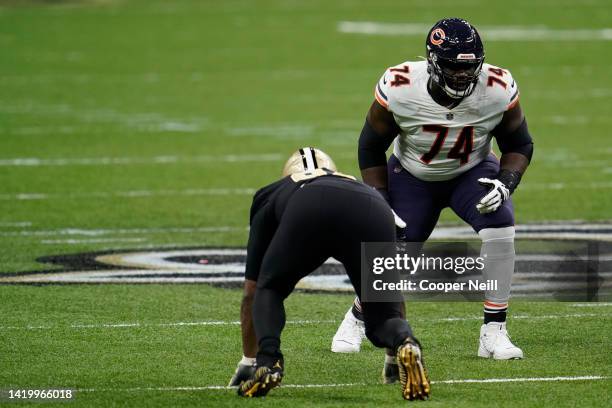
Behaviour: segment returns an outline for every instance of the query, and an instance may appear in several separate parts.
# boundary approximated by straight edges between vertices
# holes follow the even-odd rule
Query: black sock
[[[508,307],[508,303],[506,302],[502,303],[497,301],[485,300],[484,305],[484,324],[491,322],[497,322],[502,323],[506,321],[506,315]]]
[[[486,324],[490,322],[498,322],[502,323],[506,321],[507,311],[502,311],[504,312],[490,313],[484,312],[484,324]]]
[[[352,313],[355,318],[362,321],[364,320],[363,314],[361,309],[361,305],[360,301],[356,298],[355,299],[352,308]]]

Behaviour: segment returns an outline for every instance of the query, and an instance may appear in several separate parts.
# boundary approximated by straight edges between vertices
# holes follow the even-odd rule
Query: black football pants
[[[393,216],[387,204],[377,192],[364,185],[335,178],[327,178],[305,185],[293,194],[283,214],[278,228],[264,256],[257,284],[253,307],[253,320],[259,347],[258,364],[265,365],[282,356],[280,349],[280,336],[285,324],[284,300],[293,290],[297,282],[325,262],[329,257],[333,257],[343,264],[356,293],[361,293],[361,242],[394,242],[396,233]],[[408,322],[400,317],[400,302],[363,302],[362,306],[367,337],[375,346],[396,349],[404,339],[412,335]]]

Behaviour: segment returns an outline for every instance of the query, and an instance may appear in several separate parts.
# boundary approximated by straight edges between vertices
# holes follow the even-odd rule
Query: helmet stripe
[[[313,159],[313,153],[311,149],[312,148],[306,148],[300,149],[300,153],[301,152],[304,165],[304,170],[307,171],[313,171],[316,167],[316,166]]]
[[[306,161],[304,149],[300,148],[299,150],[300,156],[301,154],[303,169],[306,170],[307,168],[307,161]]]
[[[312,148],[310,148],[313,160],[314,166],[314,168],[319,168],[319,166],[316,157],[316,153],[315,149],[311,147]]]

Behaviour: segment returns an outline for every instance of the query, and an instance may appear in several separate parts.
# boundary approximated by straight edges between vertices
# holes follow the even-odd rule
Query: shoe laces
[[[504,347],[515,347],[511,340],[510,336],[507,330],[503,327],[500,327],[494,331],[487,333],[487,335],[492,336],[494,341],[496,345]]]
[[[339,333],[339,337],[346,339],[358,341],[361,339],[361,331],[364,329],[359,325],[359,321],[356,319],[347,324],[342,325]]]

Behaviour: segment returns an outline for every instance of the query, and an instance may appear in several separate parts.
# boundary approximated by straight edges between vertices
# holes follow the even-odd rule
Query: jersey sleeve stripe
[[[389,107],[388,102],[380,95],[379,94],[377,89],[376,88],[374,94],[377,101],[377,102],[385,108],[388,109]]]
[[[376,90],[384,100],[388,101],[388,98],[382,90],[380,86],[380,84],[377,84]]]
[[[515,106],[519,99],[519,91],[517,88],[515,92],[510,99],[510,101],[507,106],[506,109],[507,110],[511,109]]]
[[[519,96],[518,91],[517,93],[513,98],[513,100],[507,105],[506,110],[510,110],[511,109],[517,104],[519,100]]]
[[[388,103],[385,101],[380,97],[377,94],[375,95],[377,102],[385,108],[388,109]]]
[[[514,100],[519,94],[519,90],[517,89],[513,95],[510,100],[510,103],[514,101]]]

